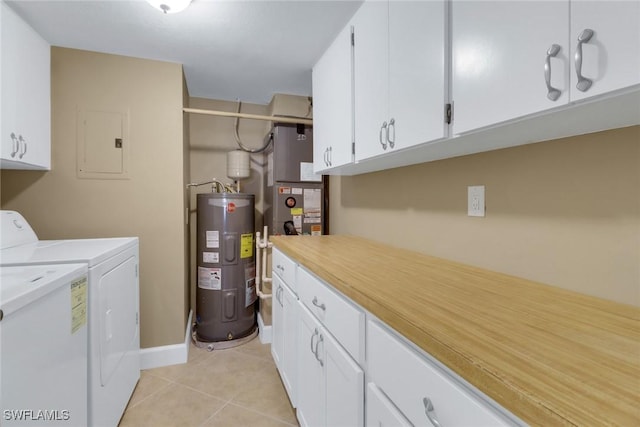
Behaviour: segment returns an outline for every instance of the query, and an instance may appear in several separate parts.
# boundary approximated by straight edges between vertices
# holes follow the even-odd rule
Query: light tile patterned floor
[[[239,427],[243,426],[262,427],[285,427],[298,425],[296,418],[274,364],[270,351],[270,345],[264,345],[256,338],[250,342],[234,348],[209,352],[191,345],[188,363],[152,369],[143,372],[119,426],[124,427],[165,427]]]

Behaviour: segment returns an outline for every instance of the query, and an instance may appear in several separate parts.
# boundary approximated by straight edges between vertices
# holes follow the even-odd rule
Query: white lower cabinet
[[[299,368],[299,381],[297,415],[302,426],[329,426],[333,427],[344,426],[364,426],[364,372],[360,367],[307,309],[300,303],[300,325],[298,346]]]
[[[293,405],[297,410],[298,422],[304,427],[360,427],[366,425],[371,427],[400,426],[508,426],[525,424],[423,351],[413,346],[384,323],[342,294],[279,251],[274,251],[272,354],[286,390]],[[365,401],[365,370],[367,383]]]
[[[480,395],[465,386],[451,374],[447,372],[425,356],[401,341],[388,329],[375,321],[368,320],[367,328],[368,381],[374,382],[379,388],[408,420],[412,425],[441,426],[501,426],[520,425],[519,420],[510,417]],[[368,413],[376,410],[367,407]],[[377,404],[368,401],[368,405]]]
[[[277,274],[273,274],[273,280],[272,285],[273,293],[272,316],[272,335],[271,352],[280,375],[293,407],[296,407],[298,362],[297,352],[298,328],[298,301],[297,297],[287,285],[282,280]]]

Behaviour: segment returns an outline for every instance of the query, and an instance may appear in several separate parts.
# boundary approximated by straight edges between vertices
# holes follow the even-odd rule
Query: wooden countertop
[[[271,238],[276,247],[436,358],[507,409],[531,425],[640,426],[640,309],[568,291],[519,278],[388,246],[353,236],[292,236]]]

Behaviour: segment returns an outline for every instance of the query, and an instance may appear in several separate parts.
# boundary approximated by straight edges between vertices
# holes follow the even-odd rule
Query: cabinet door
[[[328,332],[324,331],[320,334],[319,352],[325,365],[326,377],[326,426],[349,426],[358,427],[364,425],[364,372]]]
[[[389,150],[386,140],[389,121],[388,114],[389,84],[388,27],[388,3],[383,1],[365,1],[353,17],[354,29],[354,122],[356,151],[355,155],[356,161],[377,156]]]
[[[298,364],[297,355],[298,349],[297,345],[298,337],[298,306],[297,297],[286,285],[282,287],[280,298],[283,310],[282,323],[282,354],[281,359],[282,365],[281,376],[293,407],[297,406],[297,368]]]
[[[571,101],[577,100],[634,85],[640,84],[640,1],[572,1],[571,8],[570,43],[571,47]],[[591,29],[593,34],[589,41],[581,43],[581,75],[593,82],[586,91],[578,90],[576,86],[578,82],[575,54],[579,43],[578,39],[586,29]]]
[[[0,137],[2,142],[2,159],[20,162],[16,164],[2,163],[3,167],[27,169],[50,169],[50,163],[50,48],[49,44],[6,5],[2,3],[1,21],[2,65],[2,128]],[[20,141],[18,151],[15,153],[16,140]]]
[[[314,150],[314,172],[318,173],[331,168],[341,166],[352,162],[353,120],[353,106],[351,26],[347,25],[338,35],[334,41],[312,69],[312,87],[314,107],[314,124],[313,128]]]
[[[411,423],[405,418],[389,400],[379,389],[374,383],[369,383],[367,387],[366,423],[367,427],[410,427]]]
[[[1,47],[0,51],[2,68],[1,73],[1,83],[0,87],[2,91],[1,102],[2,104],[0,125],[2,125],[0,138],[2,147],[2,159],[13,160],[17,160],[19,149],[17,139],[19,132],[17,126],[17,108],[19,96],[18,82],[20,70],[15,66],[8,66],[20,60],[20,54],[17,43],[13,42],[13,37],[19,30],[19,22],[14,14],[4,2],[0,2],[0,17],[1,21],[0,30],[0,39]]]
[[[453,134],[459,134],[560,106],[568,102],[569,53],[568,42],[569,1],[528,2],[524,1],[455,1],[451,3],[452,37],[452,72]],[[550,86],[560,91],[559,98],[554,101],[548,98],[548,91],[545,81],[545,66],[548,51],[554,43],[561,47],[554,58],[549,55]]]
[[[51,133],[50,129],[51,117],[50,78],[50,46],[42,37],[25,24],[21,38],[21,50],[26,60],[21,72],[21,91],[19,105],[19,120],[26,145],[22,160],[32,165],[49,169],[51,162]]]
[[[448,126],[445,122],[444,115],[445,104],[448,100],[448,82],[447,63],[449,55],[447,31],[447,23],[445,1],[389,1],[389,103],[390,139],[394,141],[394,149],[407,148],[418,144],[443,138],[448,135]]]
[[[284,287],[281,280],[276,274],[272,274],[272,287],[273,291],[272,306],[272,333],[271,352],[276,366],[282,377],[283,359],[282,355],[283,349],[284,325],[284,318],[283,305],[281,300],[281,296]]]
[[[319,346],[319,338],[322,328],[310,312],[299,303],[299,311],[300,315],[298,349],[298,366],[299,370],[297,404],[297,416],[302,427],[307,426],[311,427],[324,426],[326,421],[325,410],[325,371],[316,354]]]

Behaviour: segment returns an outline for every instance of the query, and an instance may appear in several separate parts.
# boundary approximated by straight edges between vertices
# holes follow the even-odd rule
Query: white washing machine
[[[31,426],[36,425],[87,426],[87,338],[88,334],[87,303],[87,264],[66,264],[11,267],[0,267],[0,405],[2,426]]]
[[[28,223],[19,213],[12,211],[0,211],[1,226],[0,243],[0,266],[83,263],[88,266],[88,325],[88,425],[92,427],[116,427],[140,377],[139,330],[139,280],[138,276],[139,254],[138,237],[117,238],[81,239],[40,241]]]

